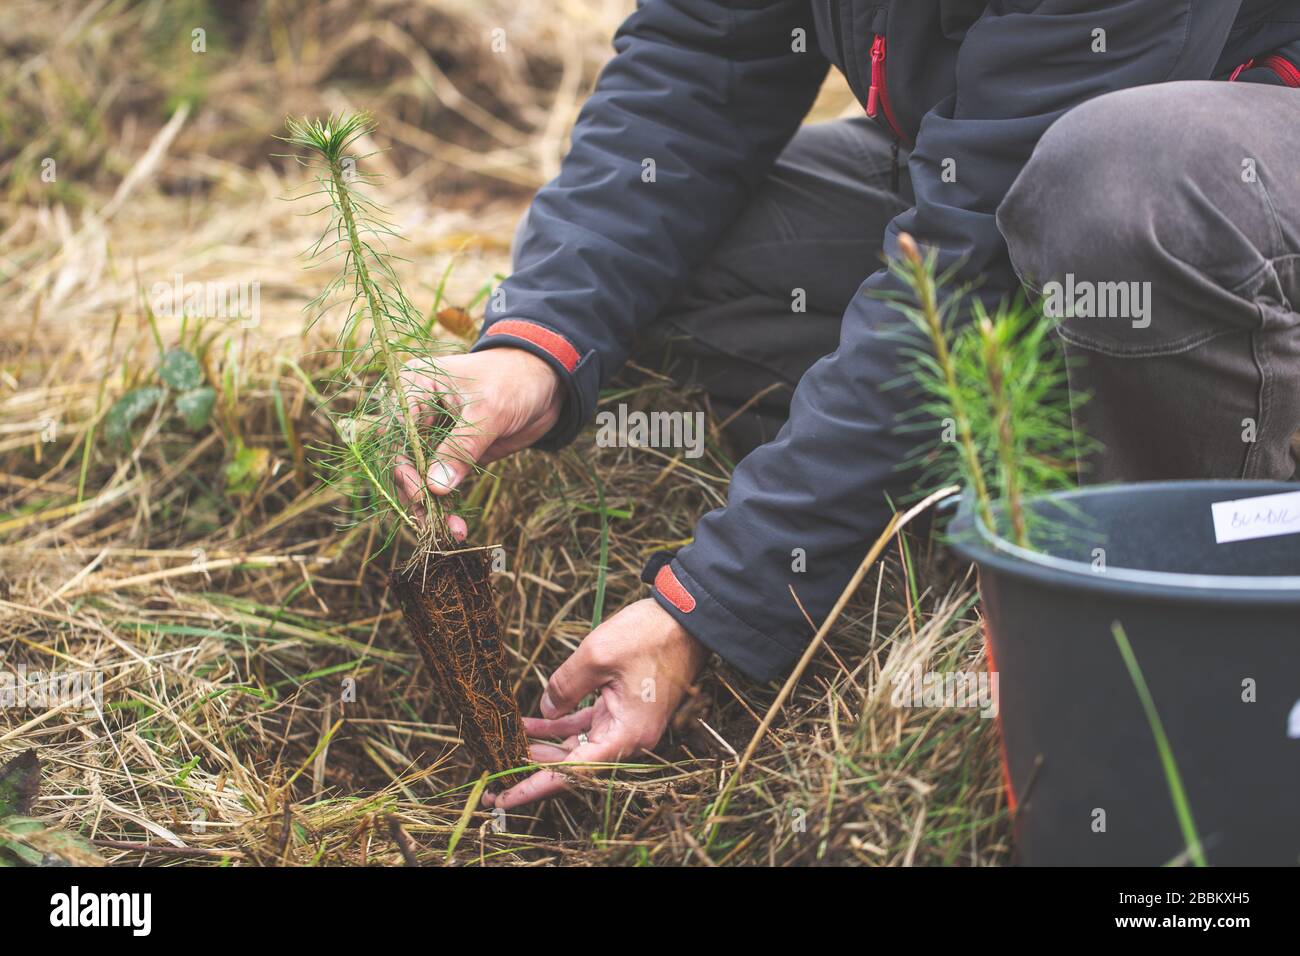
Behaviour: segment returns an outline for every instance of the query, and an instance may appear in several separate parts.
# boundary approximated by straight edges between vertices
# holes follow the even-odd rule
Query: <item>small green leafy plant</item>
[[[176,347],[163,352],[157,371],[156,384],[140,385],[126,392],[109,408],[104,421],[104,437],[116,450],[126,450],[133,428],[143,416],[151,412],[162,402],[178,417],[187,431],[199,431],[211,418],[216,396],[215,390],[205,383],[205,377],[200,363],[188,349]]]
[[[417,500],[409,510],[402,505],[394,474],[396,466],[409,463],[421,478],[427,475],[434,451],[462,423],[455,409],[445,399],[445,376],[433,358],[446,348],[401,288],[389,242],[399,239],[382,210],[362,189],[371,181],[358,167],[364,157],[351,154],[375,126],[368,112],[325,119],[288,119],[285,140],[307,152],[297,158],[315,172],[314,187],[305,195],[323,197],[330,222],[309,253],[314,262],[336,262],[338,271],[310,305],[315,321],[339,308],[343,314],[333,365],[324,388],[325,408],[339,440],[322,445],[321,479],[346,493],[353,522],[377,520],[386,530],[385,544],[405,525],[417,535],[422,550],[440,550],[450,545],[442,500],[420,482]],[[413,358],[421,364],[419,376],[404,371]]]

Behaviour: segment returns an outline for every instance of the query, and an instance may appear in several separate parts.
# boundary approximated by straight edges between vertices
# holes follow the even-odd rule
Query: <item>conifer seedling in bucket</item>
[[[332,263],[338,271],[310,305],[314,321],[335,308],[344,314],[322,404],[337,438],[321,449],[321,478],[352,503],[348,520],[373,522],[382,529],[385,546],[412,539],[415,547],[390,577],[389,585],[400,604],[407,629],[419,649],[440,699],[455,715],[462,736],[477,762],[496,775],[528,763],[527,743],[517,702],[507,688],[507,661],[490,579],[490,548],[461,546],[450,534],[444,502],[421,483],[415,503],[404,507],[396,484],[395,467],[409,463],[420,476],[428,475],[435,451],[463,423],[454,404],[446,400],[448,380],[435,359],[446,348],[402,290],[387,243],[399,238],[364,188],[369,183],[352,151],[375,127],[370,115],[364,113],[318,120],[288,120],[286,141],[306,152],[298,158],[315,172],[315,187],[306,195],[320,197],[331,222],[310,252],[313,261]],[[419,376],[404,373],[411,361],[419,363]]]
[[[1300,860],[1300,820],[1293,803],[1300,781],[1300,684],[1300,528],[1263,526],[1300,498],[1295,481],[1186,480],[1076,487],[1071,466],[1083,437],[1072,433],[1065,361],[1047,338],[1055,325],[1028,303],[1002,303],[990,311],[971,297],[971,323],[952,321],[965,304],[911,239],[903,236],[901,257],[890,266],[911,294],[894,300],[922,335],[908,344],[922,395],[917,414],[946,428],[940,452],[931,444],[916,460],[947,486],[955,472],[968,491],[947,532],[955,552],[977,564],[989,667],[998,674],[996,697],[1008,804],[1013,814],[1018,860],[1032,864],[1293,864]],[[1255,530],[1246,540],[1219,533],[1228,514]]]

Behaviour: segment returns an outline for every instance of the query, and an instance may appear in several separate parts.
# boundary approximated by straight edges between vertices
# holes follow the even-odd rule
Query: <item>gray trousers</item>
[[[1094,481],[1249,477],[1291,479],[1298,469],[1291,444],[1300,424],[1300,91],[1263,85],[1179,82],[1110,93],[1072,110],[1049,129],[998,211],[998,223],[1026,287],[1066,306],[1059,333],[1072,362],[1071,391],[1089,400],[1075,402],[1075,427],[1101,444],[1084,475]],[[638,348],[637,361],[653,363],[708,391],[722,418],[743,409],[728,428],[741,454],[774,436],[788,413],[789,396],[805,370],[837,346],[841,315],[863,278],[879,267],[884,226],[913,202],[905,169],[894,183],[890,141],[873,123],[857,119],[804,127],[787,148],[766,183]]]

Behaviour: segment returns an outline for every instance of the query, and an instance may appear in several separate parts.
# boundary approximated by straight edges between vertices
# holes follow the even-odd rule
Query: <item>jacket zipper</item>
[[[896,194],[900,194],[901,178],[899,157],[900,151],[900,142],[905,139],[890,103],[887,84],[886,39],[883,32],[879,32],[874,35],[871,51],[871,76],[866,113],[870,118],[875,119],[882,111],[887,124],[895,135],[891,150],[891,190]]]
[[[906,140],[892,108],[888,92],[887,75],[887,55],[886,38],[883,33],[876,33],[871,48],[871,78],[866,109],[867,115],[875,120],[882,112],[886,122],[899,140]]]
[[[1256,67],[1267,68],[1271,70],[1289,87],[1300,88],[1300,68],[1279,54],[1273,54],[1258,62],[1253,58],[1243,63],[1235,69],[1229,78],[1229,82],[1236,81],[1243,72]]]

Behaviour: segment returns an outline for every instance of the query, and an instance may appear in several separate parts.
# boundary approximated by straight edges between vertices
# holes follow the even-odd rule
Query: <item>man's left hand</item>
[[[524,718],[525,729],[532,737],[553,738],[561,743],[538,743],[530,747],[531,758],[540,763],[611,763],[642,753],[658,744],[673,715],[707,660],[708,651],[653,600],[648,598],[629,605],[592,631],[551,677],[540,704],[542,718]],[[554,770],[541,770],[499,795],[484,795],[486,805],[508,809],[556,794],[566,787],[567,776]],[[598,690],[599,696],[593,705],[575,710],[584,697]]]

